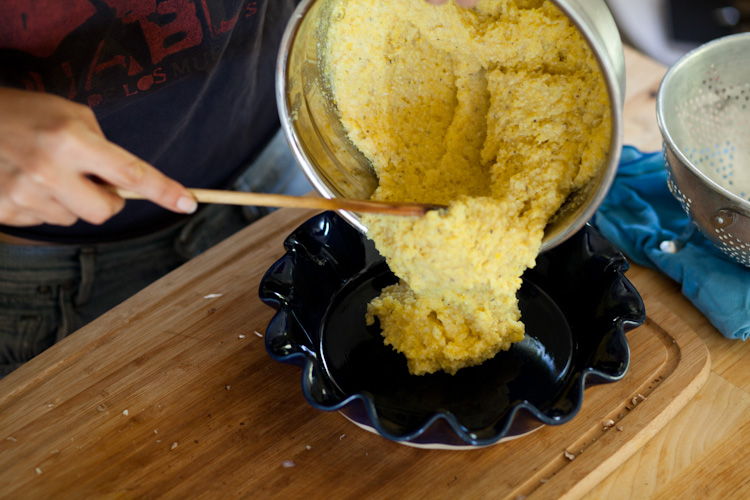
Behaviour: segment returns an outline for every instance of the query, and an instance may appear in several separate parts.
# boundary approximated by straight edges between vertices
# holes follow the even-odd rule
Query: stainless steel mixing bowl
[[[377,186],[377,179],[369,162],[349,140],[337,114],[336,108],[327,92],[319,51],[324,45],[333,0],[304,0],[298,7],[288,25],[282,43],[277,64],[276,83],[277,100],[283,129],[295,157],[316,191],[326,198],[343,197],[358,199],[368,199]],[[612,123],[610,151],[606,165],[586,187],[571,195],[546,228],[542,251],[551,249],[578,231],[598,208],[612,183],[619,161],[622,145],[622,110],[625,86],[625,65],[621,41],[614,21],[603,0],[555,0],[555,4],[565,13],[580,30],[596,55],[607,84],[610,99]],[[341,215],[361,232],[367,232],[357,213],[341,211]]]
[[[717,39],[702,46],[689,53],[672,66],[663,79],[657,95],[657,119],[664,141],[664,152],[670,190],[699,229],[711,242],[736,262],[750,267],[750,32]]]

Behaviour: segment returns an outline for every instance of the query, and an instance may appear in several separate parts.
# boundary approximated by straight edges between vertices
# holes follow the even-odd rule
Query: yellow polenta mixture
[[[432,211],[422,218],[365,215],[368,234],[401,282],[386,289],[368,305],[367,323],[379,320],[385,342],[406,356],[411,374],[425,374],[443,370],[452,374],[463,367],[480,364],[524,337],[516,295],[525,269],[534,266],[547,222],[572,191],[585,185],[606,162],[610,140],[609,100],[603,76],[586,42],[564,14],[547,0],[481,0],[475,9],[466,10],[451,3],[435,7],[422,0],[339,0],[334,3],[325,51],[330,89],[349,138],[371,162],[380,183],[372,199],[415,201],[450,205],[449,211]]]

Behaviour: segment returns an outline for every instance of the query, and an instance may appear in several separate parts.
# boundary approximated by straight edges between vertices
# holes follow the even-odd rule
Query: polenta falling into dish
[[[333,7],[325,51],[328,85],[349,139],[370,161],[379,181],[371,199],[411,201],[450,205],[447,210],[433,211],[420,218],[368,215],[361,218],[377,248],[400,281],[388,287],[367,305],[367,324],[379,321],[385,343],[405,355],[410,373],[418,375],[442,371],[454,374],[461,368],[479,364],[524,338],[524,328],[516,296],[525,270],[535,265],[546,225],[571,192],[585,185],[606,163],[610,141],[610,110],[606,84],[592,51],[573,23],[549,0],[481,0],[474,9],[459,8],[451,2],[436,7],[422,0],[338,0]]]

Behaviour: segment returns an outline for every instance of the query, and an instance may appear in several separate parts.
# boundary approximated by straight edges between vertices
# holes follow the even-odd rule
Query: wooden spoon
[[[328,199],[319,197],[295,196],[277,194],[259,193],[205,189],[187,189],[199,203],[277,207],[306,208],[329,210],[346,210],[356,212],[360,212],[407,216],[423,216],[427,211],[448,208],[443,205],[403,202],[391,202],[338,198]],[[124,199],[145,199],[142,195],[115,187],[110,189]]]

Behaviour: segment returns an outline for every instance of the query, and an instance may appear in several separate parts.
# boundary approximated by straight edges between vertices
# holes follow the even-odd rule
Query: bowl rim
[[[624,129],[623,110],[625,95],[625,64],[623,46],[617,34],[618,45],[599,35],[598,31],[594,33],[588,27],[595,24],[590,11],[576,10],[574,6],[583,5],[585,9],[597,9],[597,21],[610,38],[618,31],[615,22],[603,1],[600,6],[593,2],[582,2],[570,0],[549,0],[559,8],[581,33],[591,49],[603,74],[609,96],[611,128],[609,151],[603,173],[596,191],[585,207],[569,225],[550,238],[545,234],[539,253],[553,249],[571,237],[584,227],[600,206],[614,182],[624,142]],[[275,79],[276,102],[282,130],[301,169],[317,193],[328,199],[338,197],[326,183],[322,177],[314,174],[314,163],[307,154],[294,129],[294,110],[289,98],[289,56],[303,20],[315,2],[323,0],[302,0],[289,20],[284,32],[278,52]],[[355,212],[339,209],[338,214],[365,235],[367,230]]]
[[[704,183],[709,189],[732,202],[735,206],[728,205],[726,208],[739,209],[750,216],[750,201],[746,200],[726,189],[711,179],[697,167],[677,145],[667,123],[666,94],[669,90],[668,87],[675,76],[695,59],[706,53],[728,44],[746,43],[750,50],[750,32],[723,36],[701,45],[685,54],[667,70],[659,85],[656,98],[656,113],[657,123],[663,139],[663,147],[668,148],[687,169]]]

